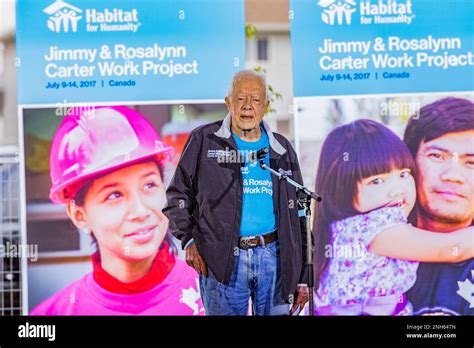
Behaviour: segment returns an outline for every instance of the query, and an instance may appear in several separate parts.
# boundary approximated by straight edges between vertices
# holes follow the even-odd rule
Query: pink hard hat
[[[101,174],[150,158],[154,157],[160,162],[170,159],[173,149],[162,142],[151,124],[139,113],[125,106],[107,106],[105,107],[72,108],[57,130],[52,143],[50,157],[50,172],[52,183],[49,198],[56,203],[65,203],[72,199],[86,180],[91,179]]]

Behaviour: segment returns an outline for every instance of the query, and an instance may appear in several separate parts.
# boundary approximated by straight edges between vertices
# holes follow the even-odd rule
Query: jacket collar
[[[263,119],[261,122],[263,127],[268,135],[270,147],[274,150],[277,154],[282,155],[286,153],[286,149],[277,141],[272,132],[269,125]],[[221,126],[214,134],[219,137],[227,139],[231,137],[231,116],[229,112],[223,121]]]

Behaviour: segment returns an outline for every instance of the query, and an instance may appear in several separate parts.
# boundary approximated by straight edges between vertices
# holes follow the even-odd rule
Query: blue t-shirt
[[[269,171],[261,169],[258,159],[251,163],[251,159],[255,157],[255,152],[265,147],[269,148],[269,138],[262,126],[261,128],[262,132],[261,138],[255,142],[249,142],[241,140],[236,134],[232,132],[240,156],[245,162],[241,168],[243,183],[243,194],[242,217],[240,228],[240,236],[253,236],[266,234],[276,230],[276,216],[274,208],[273,200],[272,179]],[[270,166],[269,154],[267,154],[263,162]]]
[[[470,259],[459,263],[421,263],[418,269],[416,282],[412,288],[407,293],[408,299],[412,302],[414,309],[414,315],[424,315],[428,314],[445,315],[474,315],[474,259]]]

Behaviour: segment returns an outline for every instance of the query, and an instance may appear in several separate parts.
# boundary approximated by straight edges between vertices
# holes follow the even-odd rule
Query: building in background
[[[18,145],[18,131],[16,93],[16,83],[15,60],[16,55],[15,44],[15,0],[1,0],[0,3],[0,146],[7,145]]]
[[[273,88],[277,92],[281,93],[282,99],[274,102],[273,105],[275,112],[267,116],[268,121],[274,130],[282,134],[293,142],[294,138],[294,128],[292,108],[293,100],[292,72],[291,59],[290,33],[289,12],[289,4],[288,0],[246,0],[245,7],[245,15],[246,23],[255,26],[257,32],[255,36],[247,40],[246,53],[246,67],[251,68],[260,67],[266,70],[266,74],[268,82]]]

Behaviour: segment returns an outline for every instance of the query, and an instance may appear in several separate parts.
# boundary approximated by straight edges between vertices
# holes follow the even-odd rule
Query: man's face
[[[457,223],[468,222],[474,217],[474,130],[462,132],[450,133],[425,143],[421,142],[416,158],[418,173],[417,187],[418,193],[418,202],[421,209],[420,213],[429,218],[448,223]]]
[[[259,79],[254,77],[249,77],[239,81],[234,88],[231,96],[225,98],[226,105],[232,118],[232,129],[237,132],[246,131],[257,129],[265,113],[268,103],[266,96],[264,87]]]

